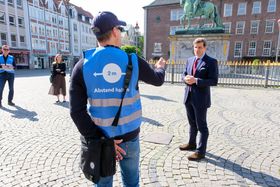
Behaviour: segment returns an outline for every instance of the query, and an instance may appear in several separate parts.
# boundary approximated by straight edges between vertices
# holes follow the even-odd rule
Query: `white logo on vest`
[[[105,80],[106,81],[110,83],[115,83],[119,81],[122,75],[124,75],[127,73],[123,73],[122,74],[121,69],[117,64],[111,63],[109,64],[107,64],[103,69],[102,73],[93,72],[95,73],[93,74],[96,78],[96,76],[100,76],[102,75]]]
[[[90,162],[90,166],[92,170],[93,169],[95,168],[95,164],[92,162]]]

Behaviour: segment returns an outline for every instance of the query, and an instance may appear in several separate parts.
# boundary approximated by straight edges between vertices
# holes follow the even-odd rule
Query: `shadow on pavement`
[[[69,101],[64,102],[54,103],[55,105],[60,106],[66,108],[70,109],[69,108]]]
[[[177,101],[172,100],[159,96],[147,95],[141,94],[142,97],[145,97],[152,100],[161,100],[171,102],[176,102],[177,104]]]
[[[250,169],[243,167],[237,163],[227,160],[221,157],[219,157],[210,153],[206,153],[207,157],[207,162],[213,164],[214,166],[218,166],[225,169],[233,172],[237,175],[234,176],[236,177],[239,184],[246,184],[246,179],[250,180],[261,186],[279,186],[280,182],[280,179],[274,177],[262,172],[256,172]]]
[[[159,126],[163,126],[163,125],[155,120],[149,118],[143,117],[142,118],[142,122],[146,122],[152,125]]]
[[[3,107],[1,109],[12,114],[12,117],[20,119],[25,119],[25,118],[30,120],[31,121],[38,121],[40,120],[36,117],[37,115],[37,113],[33,111],[29,111],[21,107],[16,105],[16,106],[13,107],[17,109],[15,110],[13,110]]]
[[[41,69],[29,70],[27,69],[21,70],[20,69],[15,71],[15,75],[16,79],[18,77],[26,77],[41,76],[46,76],[51,74],[50,69]]]
[[[23,77],[27,77],[42,76],[49,76],[51,73],[51,69],[35,69],[31,70],[25,69],[19,69],[15,71],[15,75],[16,79],[18,76],[18,78]],[[69,72],[68,73],[68,69],[66,72],[67,76]]]

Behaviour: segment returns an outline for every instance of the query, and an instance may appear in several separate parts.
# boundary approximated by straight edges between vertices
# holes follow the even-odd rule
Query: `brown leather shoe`
[[[197,152],[194,153],[189,156],[188,155],[188,160],[193,161],[198,161],[206,157],[204,156],[206,155],[201,154]]]
[[[196,150],[196,145],[188,144],[182,144],[184,145],[180,145],[179,148],[181,150]]]

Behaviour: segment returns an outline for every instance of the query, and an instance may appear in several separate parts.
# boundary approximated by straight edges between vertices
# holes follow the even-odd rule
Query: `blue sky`
[[[95,15],[100,11],[110,11],[117,15],[119,19],[124,21],[128,24],[130,24],[135,25],[137,21],[138,22],[140,29],[140,30],[143,34],[144,26],[144,9],[141,7],[149,5],[150,3],[154,1],[155,0],[70,0],[70,3],[72,3],[83,8],[85,10],[89,12],[94,16]]]

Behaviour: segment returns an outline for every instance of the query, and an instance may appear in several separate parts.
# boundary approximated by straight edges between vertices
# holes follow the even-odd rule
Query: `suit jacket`
[[[217,60],[205,54],[203,58],[198,62],[196,70],[194,77],[197,78],[197,84],[190,85],[186,84],[184,99],[184,103],[186,103],[191,86],[192,97],[191,98],[194,105],[199,108],[205,108],[203,107],[209,108],[211,105],[211,99],[210,86],[216,86],[218,82],[218,67]],[[190,57],[187,61],[186,68],[182,76],[182,80],[184,81],[183,78],[187,75],[192,75],[192,69],[195,59],[195,55],[194,57]]]

